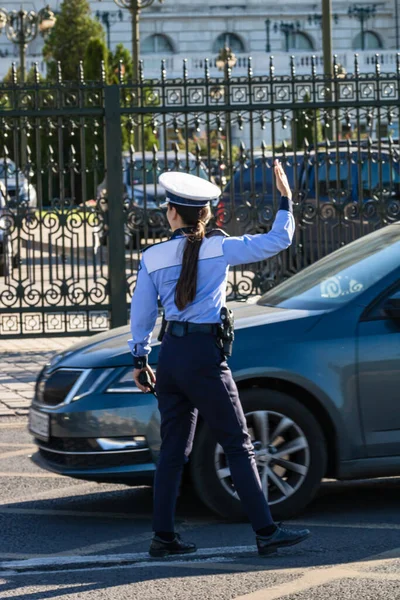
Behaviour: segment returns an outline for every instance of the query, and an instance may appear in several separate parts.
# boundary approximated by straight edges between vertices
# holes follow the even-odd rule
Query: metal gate
[[[212,180],[221,186],[222,197],[214,206],[213,224],[234,235],[269,231],[279,202],[272,174],[275,157],[283,162],[294,190],[296,235],[292,248],[275,259],[231,270],[228,285],[228,298],[241,300],[264,291],[332,250],[400,217],[399,128],[400,62],[395,73],[381,74],[377,59],[374,73],[360,75],[356,58],[353,74],[341,75],[337,64],[331,81],[317,74],[313,64],[309,76],[296,76],[292,62],[291,76],[276,76],[272,62],[265,76],[253,76],[250,59],[246,77],[232,77],[228,66],[219,78],[211,77],[205,60],[203,78],[191,78],[184,63],[181,79],[167,79],[163,63],[159,79],[146,80],[141,70],[139,83],[125,82],[121,72],[119,85],[84,81],[83,70],[77,82],[40,83],[38,73],[36,82],[22,86],[16,82],[0,85],[0,334],[4,337],[90,334],[127,323],[130,297],[134,289],[141,249],[168,237],[165,213],[159,208],[164,196],[156,181],[163,170],[184,170]]]

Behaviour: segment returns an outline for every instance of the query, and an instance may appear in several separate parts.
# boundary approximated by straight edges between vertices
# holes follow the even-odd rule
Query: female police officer
[[[226,453],[234,484],[255,532],[259,554],[266,555],[280,547],[296,544],[309,536],[309,530],[290,531],[274,524],[262,489],[251,442],[236,386],[216,338],[222,309],[225,305],[226,284],[229,266],[256,262],[275,255],[291,244],[295,226],[292,211],[291,191],[282,167],[277,161],[274,167],[278,189],[282,195],[274,225],[269,233],[239,237],[228,237],[218,231],[205,236],[205,228],[211,215],[208,201],[218,198],[220,190],[211,183],[186,173],[168,172],[160,176],[160,183],[167,191],[167,217],[173,234],[169,241],[151,246],[143,254],[131,307],[131,323],[132,339],[128,342],[134,357],[134,380],[143,393],[149,389],[138,379],[143,370],[156,385],[161,421],[161,447],[155,479],[153,529],[155,533],[150,548],[150,556],[157,557],[194,552],[196,545],[183,542],[174,531],[175,505],[184,464],[191,450],[198,412],[208,424]],[[167,325],[158,359],[157,380],[147,361],[151,336],[158,313],[158,296],[164,308]]]

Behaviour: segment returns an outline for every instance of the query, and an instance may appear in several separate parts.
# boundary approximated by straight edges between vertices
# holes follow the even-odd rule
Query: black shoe
[[[271,554],[277,551],[278,548],[295,545],[305,540],[310,535],[310,531],[306,529],[300,530],[289,530],[283,527],[279,524],[276,531],[271,536],[256,536],[258,551],[259,555],[263,556]]]
[[[161,558],[166,557],[170,555],[177,555],[191,553],[196,552],[197,548],[195,544],[189,543],[184,543],[181,539],[179,534],[176,534],[174,540],[170,542],[166,542],[157,536],[154,536],[150,546],[149,553],[151,557],[157,558]]]

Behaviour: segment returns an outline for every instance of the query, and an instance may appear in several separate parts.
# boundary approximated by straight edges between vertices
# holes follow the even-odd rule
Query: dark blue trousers
[[[184,464],[192,449],[198,411],[208,424],[226,454],[235,487],[254,530],[260,529],[273,523],[269,508],[264,495],[254,457],[253,449],[235,382],[213,335],[201,333],[194,333],[181,337],[175,337],[169,334],[164,335],[158,362],[156,388],[161,419],[161,447],[154,484],[154,504],[153,531],[174,531],[174,516],[177,497]]]

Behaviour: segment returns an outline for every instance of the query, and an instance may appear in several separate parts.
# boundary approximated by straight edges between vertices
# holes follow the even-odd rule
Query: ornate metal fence
[[[78,82],[63,82],[60,72],[58,82],[20,85],[16,82],[0,85],[0,336],[88,334],[127,323],[130,296],[134,288],[141,248],[166,238],[168,230],[164,212],[159,207],[164,194],[157,184],[159,174],[167,169],[184,170],[215,181],[222,189],[221,199],[215,204],[213,223],[234,235],[269,231],[279,202],[272,169],[275,158],[282,160],[294,190],[297,230],[292,248],[277,258],[231,271],[227,292],[233,300],[260,293],[343,244],[400,218],[399,120],[400,86],[400,59],[395,73],[381,74],[377,57],[374,74],[360,74],[356,57],[353,74],[342,75],[337,64],[331,81],[317,75],[313,64],[309,76],[296,76],[293,65],[291,76],[278,76],[271,61],[265,76],[253,76],[250,59],[247,77],[233,78],[228,67],[219,79],[210,77],[206,60],[203,78],[191,78],[184,63],[181,79],[168,79],[162,63],[159,80],[147,80],[141,71],[139,82],[124,81],[121,73],[119,85],[85,81],[81,67]]]

